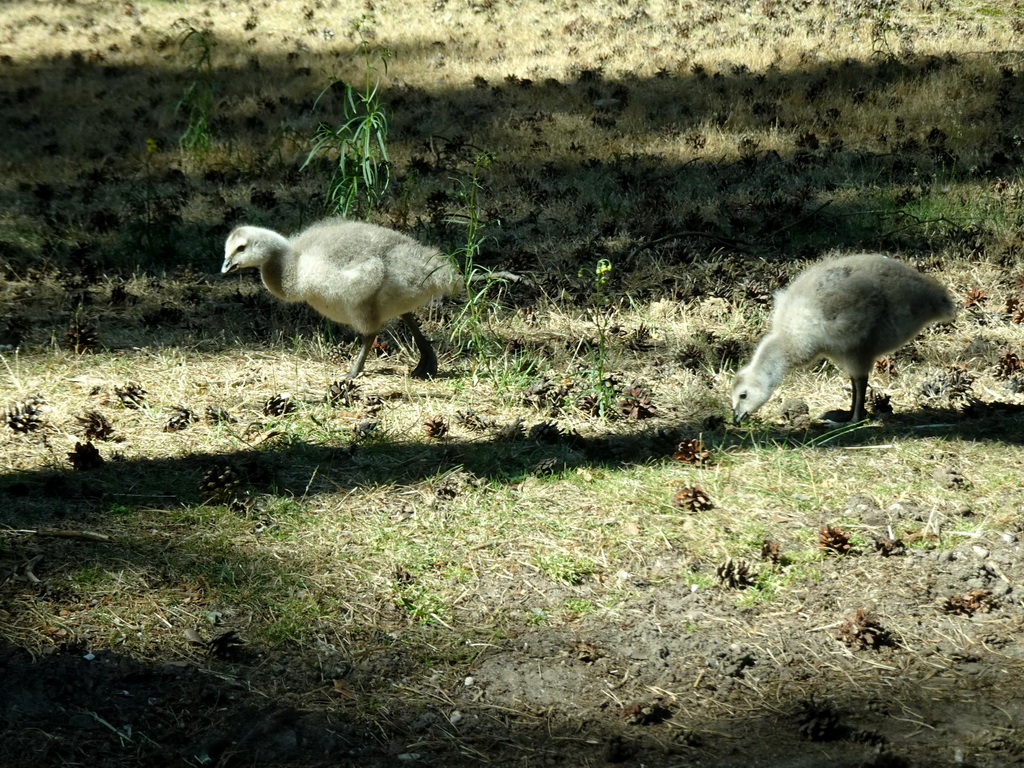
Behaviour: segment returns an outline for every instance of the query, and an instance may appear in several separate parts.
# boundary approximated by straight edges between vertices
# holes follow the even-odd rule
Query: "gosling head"
[[[260,267],[275,253],[288,250],[287,239],[272,230],[249,226],[243,226],[232,230],[225,243],[225,257],[222,268],[222,275],[247,267]]]
[[[738,425],[763,405],[772,395],[774,388],[754,371],[748,367],[743,369],[736,375],[731,392],[731,397],[733,412],[733,423]]]

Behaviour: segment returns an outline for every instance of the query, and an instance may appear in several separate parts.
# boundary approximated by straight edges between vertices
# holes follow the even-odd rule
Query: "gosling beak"
[[[733,416],[733,425],[740,425],[750,415],[746,412],[734,411]]]
[[[232,261],[230,259],[226,259],[222,267],[222,274],[227,274],[232,272],[238,269],[238,266]]]

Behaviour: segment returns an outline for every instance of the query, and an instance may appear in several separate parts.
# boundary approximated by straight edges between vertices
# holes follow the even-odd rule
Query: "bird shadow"
[[[783,423],[756,422],[731,429],[731,442],[736,445],[789,448],[864,445],[900,439],[942,437],[950,439],[1015,444],[1024,443],[1024,405],[1004,402],[986,402],[972,398],[958,405],[926,406],[898,413],[884,412],[872,414],[871,418],[855,423],[838,423],[821,418],[786,418]]]
[[[283,435],[253,447],[239,447],[236,451],[198,452],[178,457],[111,458],[87,472],[69,467],[14,471],[0,475],[0,520],[13,527],[31,527],[86,519],[123,506],[170,508],[204,503],[203,479],[213,470],[231,467],[253,493],[297,498],[316,493],[423,482],[459,470],[489,484],[513,484],[531,476],[553,476],[582,467],[617,469],[671,459],[680,441],[696,439],[713,455],[724,455],[748,448],[786,450],[837,448],[927,438],[1018,444],[1024,442],[1024,405],[968,401],[959,407],[928,407],[839,426],[815,419],[793,423],[754,422],[735,428],[715,416],[685,421],[653,420],[626,433],[608,430],[584,436],[571,432],[533,440],[524,430],[496,431],[478,438],[421,440],[396,439],[393,435],[354,431],[351,441],[339,442],[335,436],[316,442]]]

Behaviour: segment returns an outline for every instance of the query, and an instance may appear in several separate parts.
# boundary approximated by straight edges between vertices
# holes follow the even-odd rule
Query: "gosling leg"
[[[862,377],[851,377],[852,393],[851,422],[855,423],[866,419],[867,415],[865,406],[866,400],[866,394],[868,379],[866,375]]]
[[[867,418],[865,405],[866,401],[867,377],[851,377],[852,397],[852,402],[850,411],[840,410],[833,410],[822,414],[821,418],[828,421],[856,423]]]
[[[348,374],[344,378],[353,379],[361,372],[368,353],[371,348],[376,337],[376,334],[366,334],[361,336],[363,344],[356,357]]]
[[[411,374],[414,378],[424,379],[433,377],[437,372],[437,359],[430,341],[423,335],[416,317],[411,313],[402,314],[402,319],[411,331],[420,353],[420,361]]]

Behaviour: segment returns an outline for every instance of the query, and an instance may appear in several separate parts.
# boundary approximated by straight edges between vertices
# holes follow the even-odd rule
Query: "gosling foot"
[[[410,374],[413,378],[422,379],[429,379],[435,377],[437,373],[437,364],[436,357],[422,358],[417,366],[412,370]]]
[[[862,421],[868,418],[867,414],[863,412],[856,414],[850,410],[835,409],[824,413],[819,418],[822,420],[837,423],[854,423]]]

